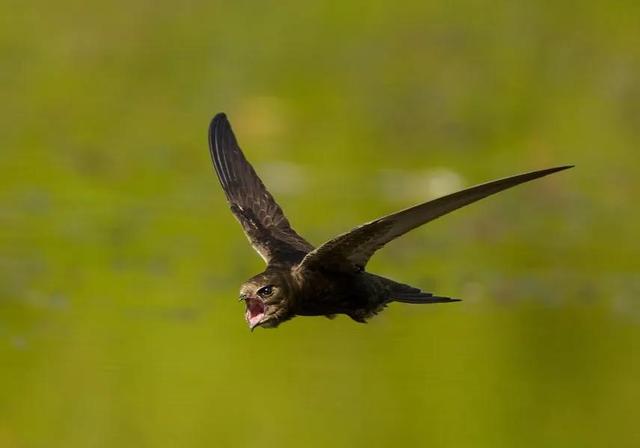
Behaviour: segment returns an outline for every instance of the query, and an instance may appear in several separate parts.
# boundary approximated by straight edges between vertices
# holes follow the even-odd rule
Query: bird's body
[[[309,272],[300,283],[309,286],[304,287],[296,308],[297,314],[307,316],[346,314],[357,321],[361,322],[374,315],[390,301],[390,291],[382,278],[369,273],[363,272],[351,274],[332,274],[328,276],[321,272]]]
[[[447,297],[436,296],[413,287],[365,271],[366,264],[375,251],[394,239],[425,223],[478,200],[508,188],[571,167],[565,166],[530,172],[483,184],[418,205],[364,224],[334,238],[315,248],[293,230],[284,214],[242,153],[224,113],[218,114],[211,123],[209,134],[210,149],[213,163],[230,205],[231,210],[241,224],[251,244],[268,265],[265,271],[247,280],[241,287],[240,297],[246,304],[245,318],[251,330],[258,326],[273,327],[296,316],[330,316],[344,314],[359,322],[365,322],[393,301],[416,304],[425,304],[458,301]]]
[[[379,312],[389,303],[393,301],[412,303],[431,303],[456,301],[455,299],[437,297],[413,287],[368,272],[338,273],[315,271],[300,272],[297,264],[270,266],[264,271],[248,280],[247,284],[254,286],[269,284],[278,284],[287,306],[280,300],[275,303],[279,311],[276,318],[278,324],[295,316],[325,316],[331,318],[338,314],[344,314],[359,322],[364,322]],[[268,307],[273,304],[267,299],[262,302]]]

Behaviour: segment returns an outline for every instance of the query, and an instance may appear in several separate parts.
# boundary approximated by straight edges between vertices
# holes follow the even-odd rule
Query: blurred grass
[[[0,15],[0,81],[3,87],[0,139],[0,447],[223,446],[350,446],[563,447],[638,446],[640,295],[639,211],[633,205],[640,192],[637,169],[640,134],[640,6],[634,2],[463,2],[344,3],[206,2],[5,2]],[[365,327],[343,319],[297,319],[274,331],[247,332],[235,297],[239,283],[262,268],[227,209],[210,164],[206,141],[207,122],[217,111],[227,111],[248,156],[264,176],[298,230],[316,243],[369,219],[428,198],[438,173],[465,185],[556,164],[575,163],[578,168],[510,192],[437,221],[384,249],[371,263],[371,270],[465,300],[459,305],[420,308],[395,305]]]

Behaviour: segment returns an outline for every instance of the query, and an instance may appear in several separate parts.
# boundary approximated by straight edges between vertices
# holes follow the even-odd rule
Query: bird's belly
[[[305,316],[318,316],[323,315],[346,314],[352,316],[364,313],[368,310],[378,309],[382,303],[386,302],[388,293],[385,288],[380,288],[374,277],[364,274],[355,275],[334,275],[330,276],[320,275],[307,279],[307,287],[298,291],[299,295],[296,301],[297,304],[295,314]]]
[[[303,316],[316,316],[340,314],[351,314],[357,310],[370,307],[371,296],[364,291],[352,290],[350,291],[333,291],[328,294],[318,294],[311,297],[307,297],[301,301],[301,305],[295,313]]]
[[[303,305],[296,310],[296,314],[303,316],[318,316],[336,314],[341,314],[346,312],[345,307],[340,301],[330,297],[324,297],[320,300],[315,299],[313,300],[305,300]]]

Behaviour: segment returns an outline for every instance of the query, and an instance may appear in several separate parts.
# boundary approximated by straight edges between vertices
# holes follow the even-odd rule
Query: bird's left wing
[[[252,246],[268,264],[280,261],[300,259],[314,247],[293,230],[279,205],[275,201],[241,151],[226,116],[222,113],[216,115],[210,124],[209,133],[209,141],[211,157],[219,180],[224,190],[232,211],[242,226]]]
[[[372,255],[387,243],[413,229],[452,211],[491,195],[525,182],[566,169],[572,166],[561,166],[522,174],[486,183],[457,192],[407,209],[381,218],[362,225],[323,244],[306,256],[300,264],[297,269],[325,270],[339,272],[353,272],[363,270]]]

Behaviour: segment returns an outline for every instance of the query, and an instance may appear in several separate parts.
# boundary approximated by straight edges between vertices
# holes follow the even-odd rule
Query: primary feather
[[[265,187],[253,168],[243,155],[225,115],[221,113],[216,115],[210,124],[209,133],[210,154],[217,174],[233,213],[241,224],[252,246],[268,264],[289,260],[299,260],[314,247],[292,229],[283,211]]]
[[[304,269],[323,269],[328,270],[350,272],[363,270],[371,256],[384,245],[413,229],[464,206],[514,186],[560,171],[570,168],[572,166],[560,166],[526,173],[509,177],[475,186],[383,217],[360,226],[346,233],[340,235],[323,244],[305,256],[299,268]]]

